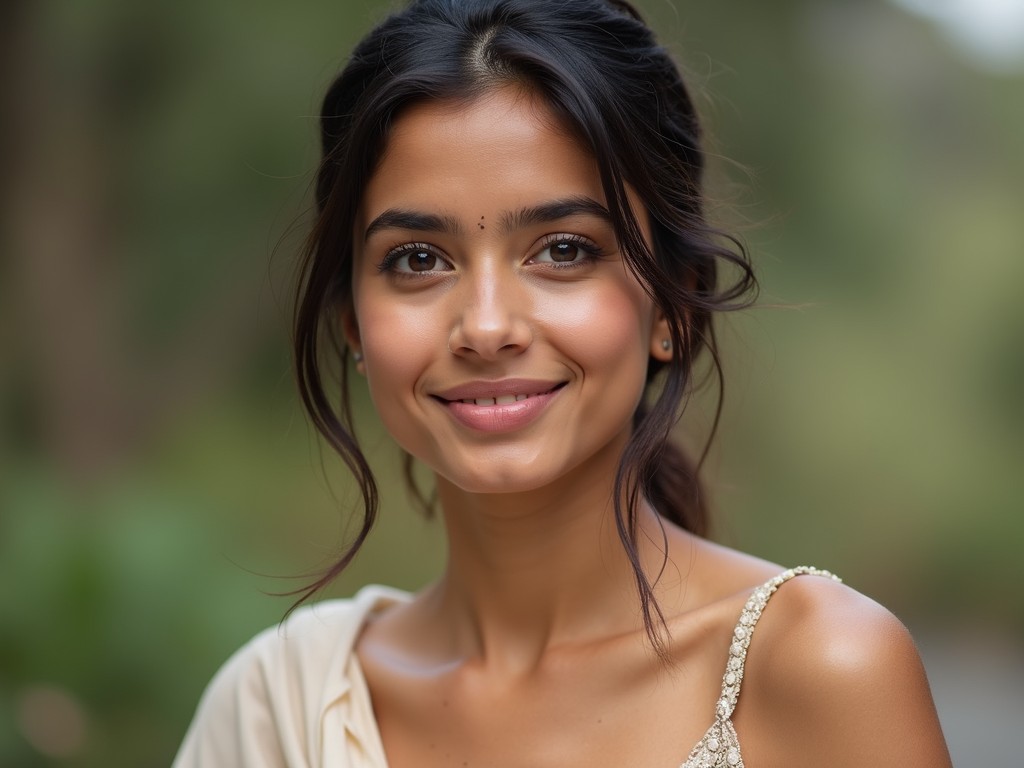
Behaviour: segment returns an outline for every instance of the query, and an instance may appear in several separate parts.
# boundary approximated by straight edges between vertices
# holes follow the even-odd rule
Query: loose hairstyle
[[[721,410],[721,371],[711,319],[713,312],[748,305],[757,283],[740,242],[715,230],[706,222],[702,180],[705,159],[700,143],[701,131],[694,106],[673,60],[628,2],[620,0],[416,0],[387,19],[364,38],[326,94],[320,120],[322,159],[316,182],[317,219],[305,249],[294,320],[294,347],[297,378],[303,403],[316,427],[350,467],[363,493],[361,529],[340,558],[315,581],[298,592],[300,604],[346,568],[368,535],[378,511],[378,490],[372,472],[354,437],[348,386],[347,351],[338,334],[339,316],[351,308],[354,226],[364,191],[383,153],[394,121],[413,104],[442,100],[465,104],[493,89],[514,86],[540,97],[596,162],[613,226],[626,264],[666,317],[674,353],[669,363],[649,360],[647,395],[634,415],[632,432],[615,477],[614,511],[618,533],[634,571],[647,633],[655,650],[664,655],[664,619],[638,555],[637,525],[640,502],[644,498],[664,517],[701,536],[708,528],[707,502],[698,479],[699,462],[692,461],[668,438],[693,384],[694,360],[706,348],[718,380]],[[645,207],[651,235],[649,246],[626,196],[631,188]],[[325,384],[325,352],[340,360],[340,393]],[[719,260],[732,266],[729,285],[719,286]]]

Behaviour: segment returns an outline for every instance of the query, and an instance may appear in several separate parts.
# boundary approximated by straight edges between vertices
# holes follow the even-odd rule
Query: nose
[[[449,350],[456,355],[466,357],[478,357],[485,360],[494,360],[519,354],[527,349],[534,339],[529,318],[531,302],[518,277],[511,270],[498,267],[487,267],[479,270],[478,275],[464,275],[453,299],[458,304],[456,317],[448,343]]]

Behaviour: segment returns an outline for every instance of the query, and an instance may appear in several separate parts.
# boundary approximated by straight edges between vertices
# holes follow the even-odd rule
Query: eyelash
[[[604,254],[601,248],[591,240],[583,236],[575,234],[555,234],[544,237],[540,247],[531,260],[535,259],[539,254],[555,245],[562,244],[570,244],[579,248],[583,253],[583,258],[570,262],[543,262],[546,266],[556,269],[572,269],[587,265],[601,258]]]
[[[445,258],[433,247],[428,244],[419,242],[399,244],[389,249],[377,267],[378,271],[382,273],[387,272],[404,275],[415,273],[411,272],[407,273],[404,272],[400,273],[393,269],[398,260],[402,257],[418,251],[423,251],[431,253],[438,259],[449,265],[451,263]],[[423,274],[429,274],[429,271]]]
[[[591,240],[581,235],[560,233],[545,236],[536,252],[530,258],[531,262],[544,264],[549,268],[561,270],[579,268],[600,259],[604,254],[601,248]],[[399,259],[416,251],[426,251],[436,256],[436,258],[450,265],[450,262],[433,247],[428,244],[419,242],[406,242],[390,248],[376,268],[380,273],[389,272],[405,277],[414,274],[431,274],[433,270],[418,273],[412,272],[399,272],[393,268]],[[584,257],[571,262],[533,262],[541,253],[558,244],[570,244],[580,248]]]

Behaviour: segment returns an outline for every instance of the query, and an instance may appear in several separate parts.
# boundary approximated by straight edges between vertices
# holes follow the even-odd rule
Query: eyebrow
[[[612,218],[607,208],[596,200],[585,196],[572,196],[565,198],[549,201],[513,212],[504,213],[500,219],[501,226],[507,231],[555,221],[577,215],[587,215],[594,216],[611,223]]]
[[[591,215],[611,223],[612,218],[607,208],[599,202],[586,196],[571,196],[546,202],[502,214],[499,219],[500,226],[507,231],[555,221],[577,215]],[[364,233],[364,242],[378,231],[389,229],[399,229],[450,234],[460,234],[462,229],[457,219],[449,215],[440,215],[407,209],[388,209],[373,219]]]
[[[368,226],[364,234],[364,242],[378,231],[388,229],[401,229],[452,234],[460,234],[461,228],[457,219],[451,216],[444,216],[405,209],[388,209],[375,218]]]

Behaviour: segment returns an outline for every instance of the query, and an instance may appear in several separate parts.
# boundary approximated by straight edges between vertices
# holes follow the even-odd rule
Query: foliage
[[[297,410],[289,379],[286,333],[289,279],[316,157],[314,119],[318,95],[359,35],[386,9],[382,3],[251,4],[98,2],[14,4],[0,42],[13,66],[4,79],[4,263],[0,265],[0,435],[0,765],[153,766],[168,763],[209,675],[251,633],[280,619],[289,600],[270,598],[325,561],[346,533],[342,515],[352,495],[338,464],[321,453]],[[776,561],[826,566],[912,620],[975,621],[1024,632],[1024,603],[1006,600],[1007,586],[1024,582],[1021,559],[1024,435],[1024,310],[1021,303],[1020,211],[1024,210],[1024,77],[972,70],[928,25],[880,2],[672,4],[641,3],[708,95],[703,99],[715,148],[748,169],[720,161],[713,179],[725,221],[743,226],[760,266],[767,306],[727,320],[727,422],[709,466],[719,509],[719,538]],[[414,589],[435,573],[443,557],[441,534],[409,513],[397,476],[396,452],[368,414],[363,429],[388,490],[382,523],[371,545],[333,591],[343,595],[370,579]],[[711,406],[698,399],[680,429],[688,440],[705,430]]]

